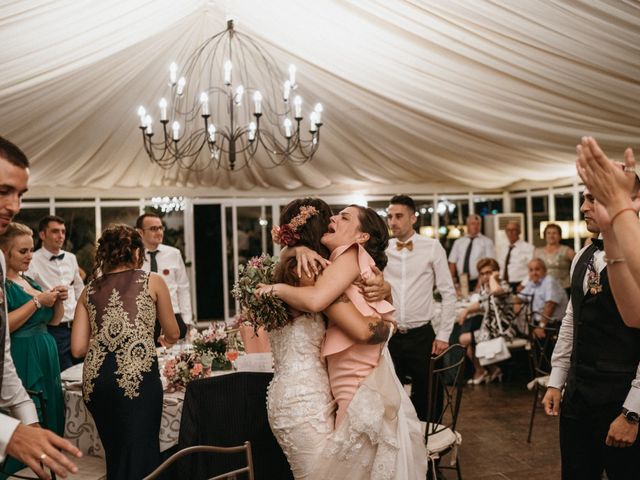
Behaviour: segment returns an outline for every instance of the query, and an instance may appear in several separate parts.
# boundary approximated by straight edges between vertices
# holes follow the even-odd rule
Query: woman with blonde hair
[[[8,323],[11,339],[11,353],[18,375],[26,389],[42,392],[47,416],[47,423],[43,422],[42,408],[36,399],[40,423],[57,434],[62,435],[64,431],[64,408],[57,348],[55,340],[47,331],[47,325],[58,325],[63,315],[63,301],[66,297],[66,288],[61,286],[45,292],[38,283],[24,274],[31,262],[34,246],[32,229],[22,224],[10,222],[5,232],[0,238],[0,246],[6,258],[6,292],[8,315]],[[5,466],[4,471],[12,473],[20,470],[24,466],[12,458]]]
[[[74,319],[71,341],[72,354],[78,358],[86,355],[83,374],[83,394],[84,400],[95,421],[106,454],[107,476],[110,480],[142,478],[156,468],[160,461],[159,436],[163,394],[154,339],[154,327],[157,316],[163,333],[158,340],[167,347],[178,340],[179,330],[173,311],[168,288],[161,276],[141,270],[144,256],[144,248],[141,236],[134,228],[124,225],[115,225],[106,229],[99,240],[96,254],[93,279],[85,288],[78,301]]]

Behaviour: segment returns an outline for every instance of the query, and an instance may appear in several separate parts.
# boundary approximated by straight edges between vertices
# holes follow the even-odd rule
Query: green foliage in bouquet
[[[232,292],[233,296],[239,301],[242,311],[256,331],[259,327],[263,327],[268,331],[280,328],[288,323],[289,317],[286,306],[282,300],[271,294],[264,295],[260,298],[256,297],[255,292],[258,284],[274,284],[275,273],[279,258],[263,254],[259,257],[254,257],[249,260],[246,265],[239,265],[238,280],[234,285]]]
[[[201,360],[204,365],[214,370],[226,370],[231,369],[232,365],[225,355],[227,347],[227,334],[224,328],[215,328],[212,324],[208,329],[203,332],[195,334],[193,338],[193,347],[194,351]]]

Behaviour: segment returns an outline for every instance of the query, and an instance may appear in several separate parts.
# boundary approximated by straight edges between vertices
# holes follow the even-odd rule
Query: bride
[[[270,335],[275,363],[275,376],[269,391],[268,406],[270,424],[290,463],[296,479],[354,478],[359,479],[424,479],[426,475],[426,453],[419,423],[412,405],[395,375],[386,346],[375,345],[388,337],[388,321],[393,308],[386,302],[367,304],[353,283],[363,276],[371,275],[375,257],[381,269],[386,263],[384,252],[388,238],[386,227],[373,210],[355,206],[348,207],[327,224],[330,208],[320,200],[310,199],[291,203],[282,216],[283,225],[275,232],[276,240],[289,246],[305,245],[321,253],[331,250],[332,263],[311,287],[306,279],[296,283],[291,262],[286,260],[282,278],[286,283],[260,287],[258,294],[271,291],[298,311],[325,311],[329,319],[329,328],[323,346],[324,324],[320,315],[299,314],[292,323]],[[332,395],[339,404],[335,431]],[[329,368],[329,378],[320,352],[321,346]],[[307,215],[310,205],[317,214]]]

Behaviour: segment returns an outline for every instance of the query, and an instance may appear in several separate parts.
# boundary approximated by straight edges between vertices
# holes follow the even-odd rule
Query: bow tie
[[[58,255],[55,255],[51,256],[50,261],[58,260],[62,260],[64,258],[65,254],[66,253],[62,253]]]
[[[593,238],[591,241],[591,242],[599,251],[603,251],[604,249],[604,243],[602,239]]]
[[[399,252],[400,251],[404,248],[405,248],[409,251],[412,251],[413,249],[413,244],[412,240],[410,240],[406,242],[397,241],[396,248]]]

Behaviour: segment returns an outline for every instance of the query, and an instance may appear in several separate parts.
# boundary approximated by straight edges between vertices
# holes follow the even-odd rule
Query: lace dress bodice
[[[298,317],[281,329],[269,332],[269,336],[274,362],[274,377],[268,389],[267,407],[270,426],[289,462],[296,480],[313,478],[312,473],[329,436],[333,430],[335,406],[331,396],[326,367],[320,355],[320,350],[325,333],[325,327],[322,314],[306,314]]]

